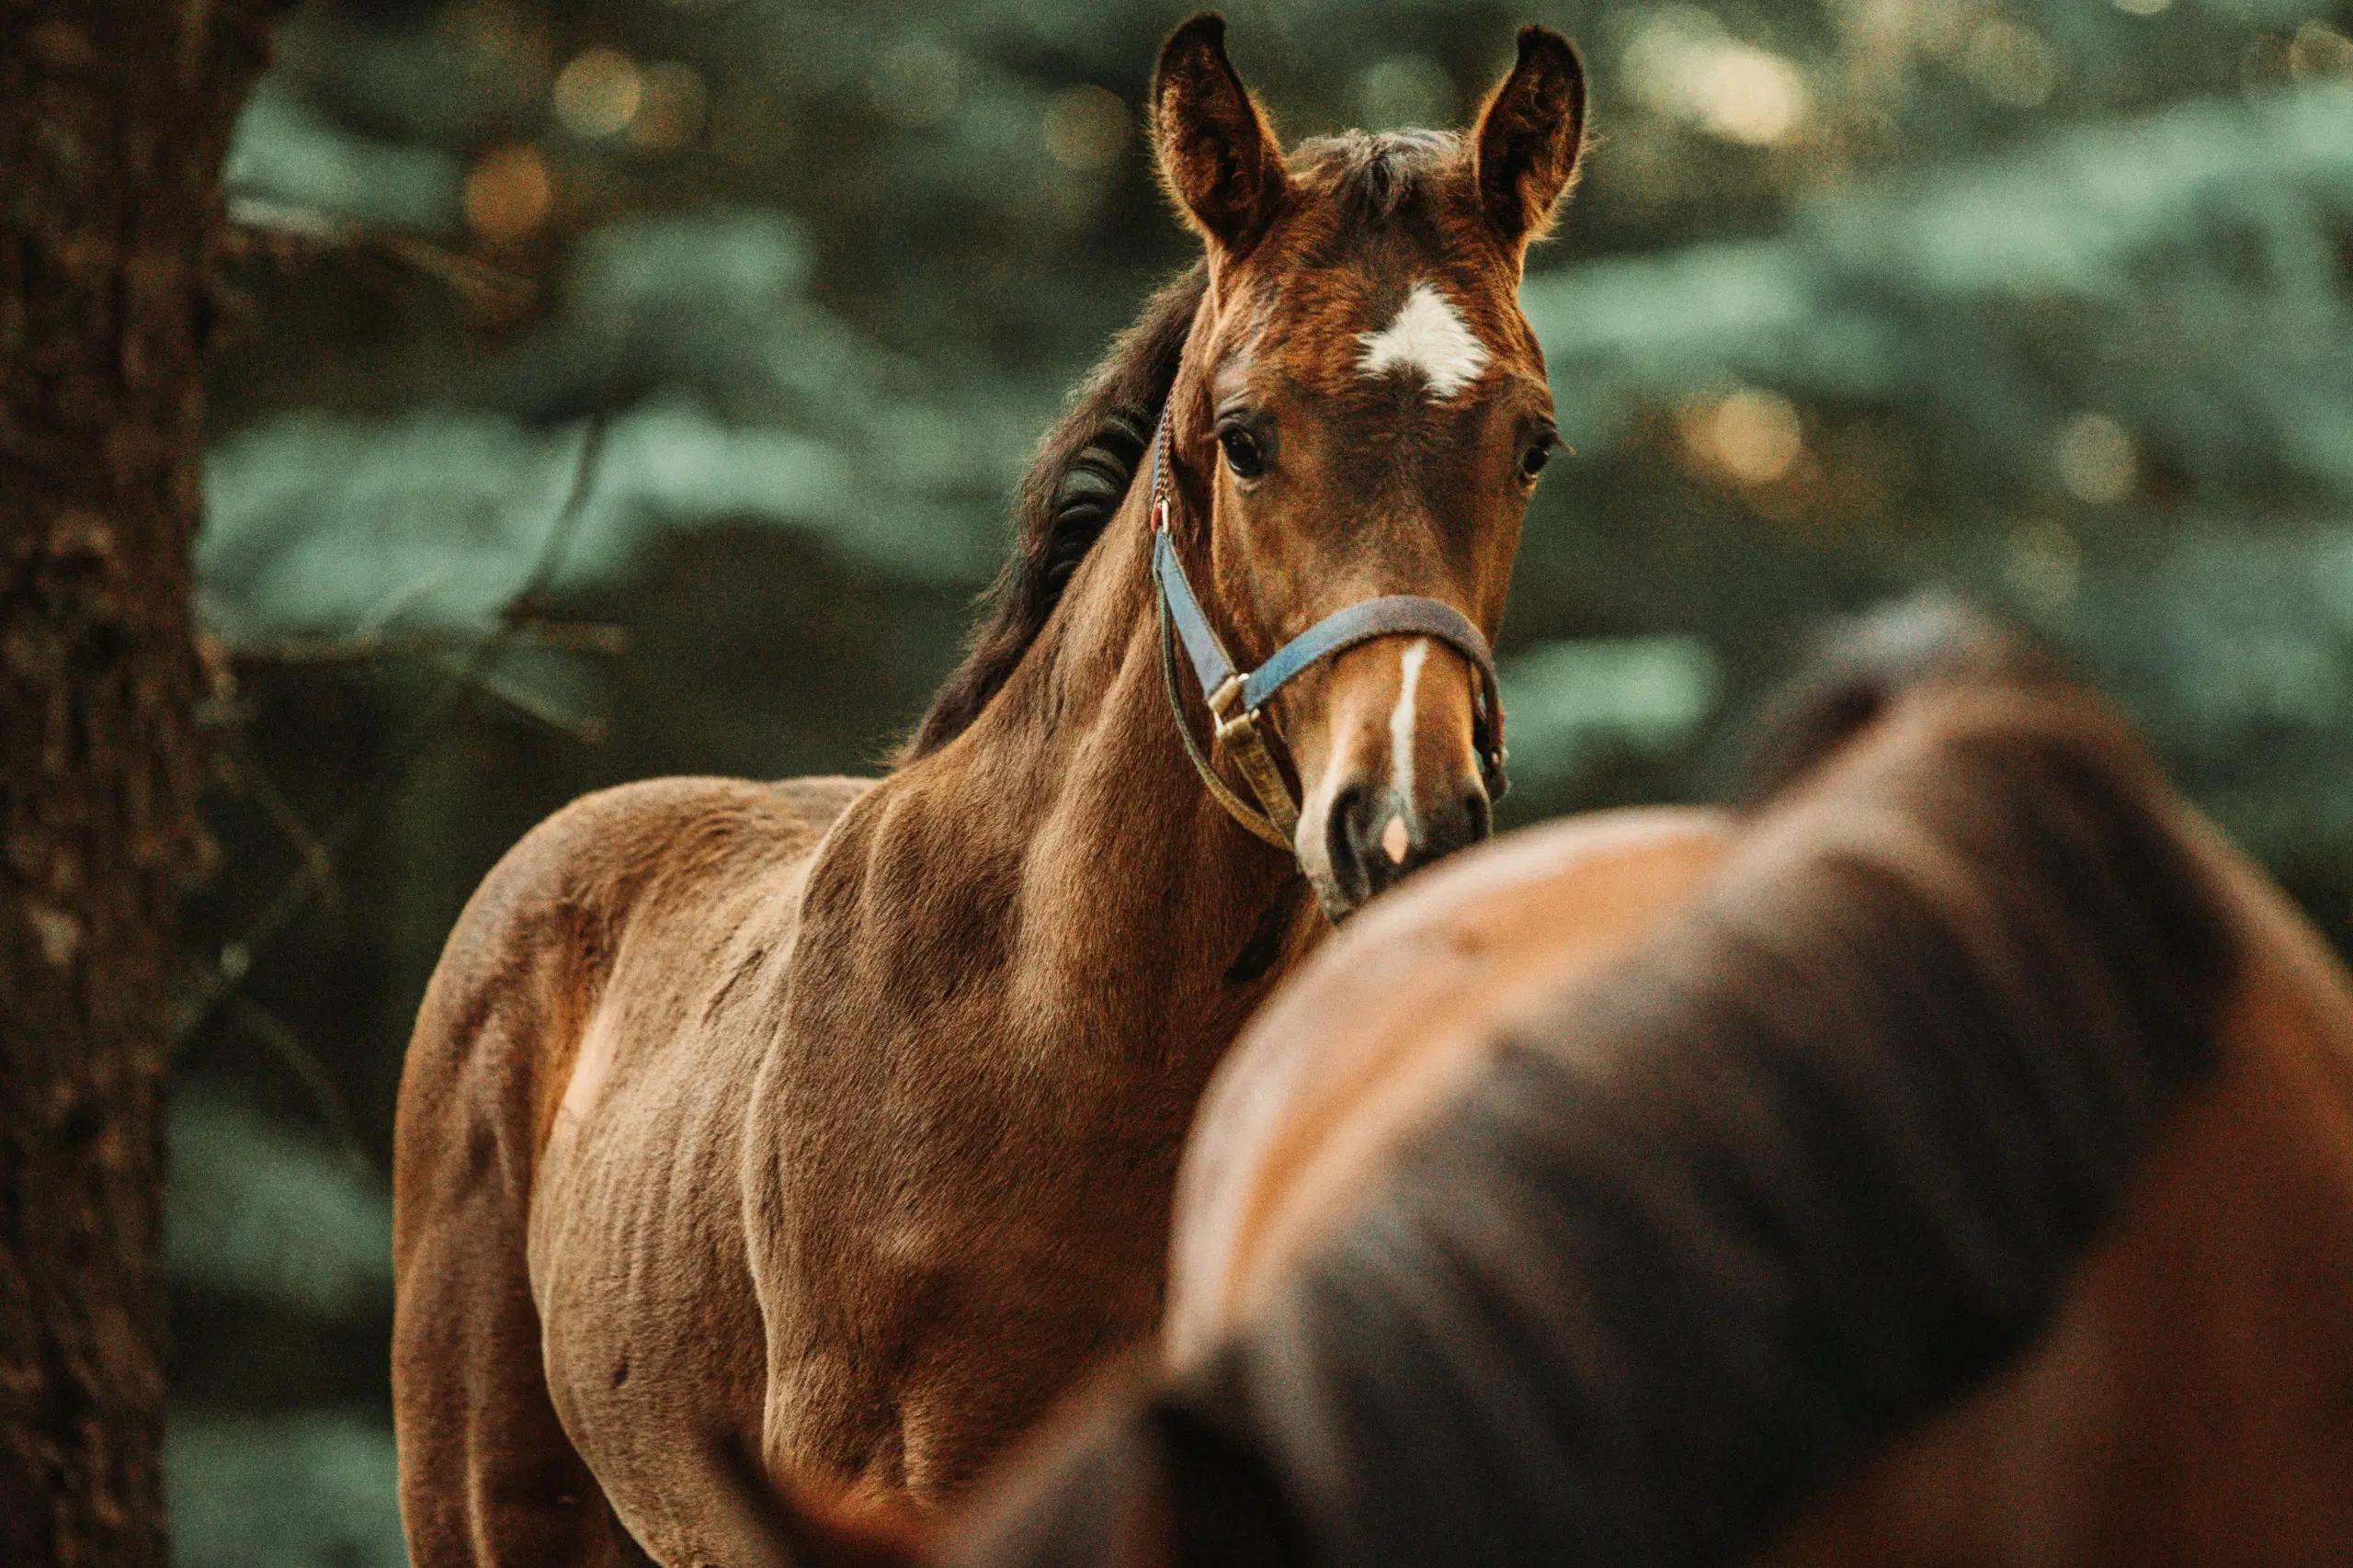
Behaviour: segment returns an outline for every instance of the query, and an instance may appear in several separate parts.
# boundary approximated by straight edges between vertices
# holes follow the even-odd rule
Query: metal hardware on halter
[[[1282,686],[1313,665],[1364,641],[1392,635],[1424,635],[1444,642],[1464,655],[1480,677],[1474,699],[1474,743],[1479,750],[1482,778],[1491,801],[1506,793],[1504,717],[1491,652],[1480,629],[1449,605],[1424,596],[1387,596],[1344,607],[1290,641],[1254,671],[1238,671],[1208,621],[1175,547],[1166,483],[1167,406],[1164,404],[1154,436],[1151,506],[1154,572],[1165,685],[1187,754],[1210,793],[1242,826],[1273,846],[1293,853],[1300,804],[1267,747],[1260,723],[1262,707]],[[1176,673],[1176,645],[1181,642],[1210,710],[1216,743],[1225,744],[1259,801],[1255,808],[1227,785],[1198,742],[1188,722]]]
[[[1229,675],[1215,691],[1207,694],[1206,701],[1215,722],[1216,738],[1222,741],[1253,721],[1254,711],[1245,708],[1229,716],[1226,710],[1241,695],[1245,686],[1239,675]]]

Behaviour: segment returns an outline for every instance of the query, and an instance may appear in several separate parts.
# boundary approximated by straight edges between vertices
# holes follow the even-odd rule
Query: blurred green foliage
[[[168,1129],[172,1184],[165,1244],[166,1275],[180,1288],[237,1293],[298,1313],[332,1316],[364,1309],[390,1293],[392,1226],[389,1201],[364,1158],[339,1157],[323,1142],[201,1085],[189,1085],[175,1095]]]
[[[406,1562],[396,1496],[396,1456],[390,1432],[369,1414],[313,1412],[276,1418],[180,1414],[167,1437],[165,1458],[167,1502],[173,1515],[174,1559],[180,1568],[254,1568],[257,1565],[299,1564],[330,1568],[403,1568]]]
[[[1189,248],[1154,190],[1136,118],[1155,47],[1181,9],[1053,0],[813,5],[769,0],[317,0],[294,13],[239,132],[229,183],[243,231],[214,412],[199,586],[222,666],[222,872],[192,912],[196,976],[243,979],[182,1045],[169,1256],[179,1308],[171,1474],[183,1561],[275,1565],[395,1562],[382,1375],[389,1117],[408,1018],[458,904],[505,846],[572,793],[650,772],[872,769],[953,660],[967,600],[1003,548],[1006,494],[1067,386]],[[1581,190],[1525,285],[1571,446],[1532,509],[1503,649],[1518,786],[1505,818],[1706,791],[1728,721],[1784,667],[1813,619],[1924,581],[1960,585],[2041,626],[2130,703],[2197,794],[2279,871],[2340,941],[2353,930],[2353,11],[2329,0],[1726,0],[1715,5],[1256,0],[1231,15],[1236,60],[1290,135],[1466,118],[1530,18],[1563,28],[1586,50],[1598,134]],[[585,503],[564,514],[585,429],[607,422]],[[303,868],[333,867],[283,925],[264,915]]]

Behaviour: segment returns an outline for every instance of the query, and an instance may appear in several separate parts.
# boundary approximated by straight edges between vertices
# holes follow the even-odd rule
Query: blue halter
[[[1344,607],[1290,641],[1253,671],[1238,671],[1203,613],[1174,543],[1166,472],[1169,414],[1165,404],[1154,437],[1151,514],[1165,681],[1185,748],[1210,792],[1245,829],[1287,853],[1294,852],[1299,802],[1267,748],[1261,729],[1265,704],[1286,684],[1314,665],[1360,642],[1387,636],[1417,635],[1436,638],[1459,651],[1478,673],[1473,739],[1479,753],[1483,782],[1492,801],[1506,793],[1504,717],[1491,651],[1480,629],[1456,608],[1429,597],[1389,595]],[[1180,642],[1211,714],[1216,741],[1226,744],[1259,802],[1255,808],[1224,782],[1189,729],[1176,675],[1176,648]]]

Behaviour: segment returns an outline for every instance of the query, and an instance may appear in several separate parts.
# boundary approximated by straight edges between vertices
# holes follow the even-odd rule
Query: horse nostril
[[[1334,800],[1327,821],[1326,847],[1334,879],[1342,892],[1353,903],[1369,898],[1373,890],[1366,853],[1371,829],[1372,793],[1361,783],[1346,787]]]
[[[1484,791],[1474,787],[1450,801],[1433,801],[1420,816],[1421,832],[1415,842],[1413,862],[1418,866],[1481,842],[1489,836],[1492,829],[1492,810]]]
[[[1326,824],[1326,846],[1333,882],[1350,906],[1363,903],[1428,862],[1484,839],[1491,831],[1491,807],[1484,790],[1474,784],[1453,800],[1433,803],[1426,815],[1413,812],[1401,799],[1386,790],[1377,793],[1365,784],[1353,784],[1336,794]]]
[[[1467,831],[1464,843],[1468,845],[1483,842],[1492,834],[1492,804],[1484,788],[1473,786],[1461,796],[1461,809]]]

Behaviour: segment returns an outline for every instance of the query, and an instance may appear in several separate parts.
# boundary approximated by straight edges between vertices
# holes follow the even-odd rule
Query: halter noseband
[[[1444,642],[1468,659],[1480,676],[1472,719],[1483,784],[1492,801],[1506,794],[1504,717],[1492,654],[1480,629],[1452,606],[1425,596],[1396,595],[1358,601],[1327,616],[1288,642],[1254,671],[1238,672],[1201,609],[1174,543],[1166,475],[1169,411],[1165,403],[1154,436],[1151,517],[1164,675],[1173,714],[1188,756],[1209,793],[1246,830],[1286,853],[1294,853],[1300,804],[1267,747],[1263,708],[1277,691],[1309,667],[1361,642],[1389,635],[1424,635]],[[1254,807],[1223,780],[1189,728],[1177,679],[1176,648],[1180,640],[1209,708],[1218,741],[1226,744],[1260,804]]]

